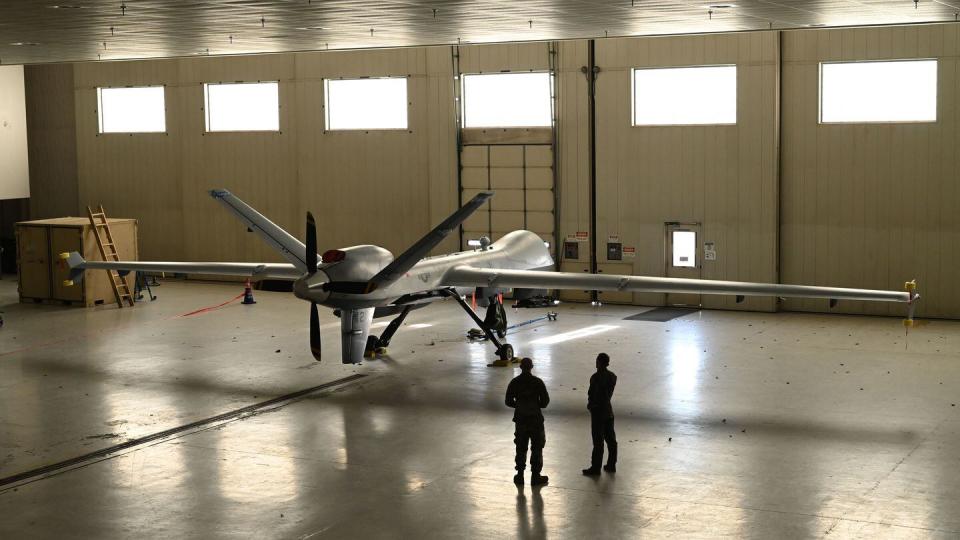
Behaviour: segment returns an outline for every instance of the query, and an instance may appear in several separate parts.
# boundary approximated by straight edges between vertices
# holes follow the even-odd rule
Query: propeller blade
[[[489,191],[479,193],[461,207],[403,253],[397,257],[369,281],[376,286],[365,292],[370,292],[379,286],[387,285],[400,278],[421,260],[448,235],[459,226],[488,200],[495,194]]]
[[[314,218],[310,212],[307,212],[306,225],[306,235],[305,258],[307,269],[307,275],[312,275],[316,272],[317,266],[317,257],[316,226]]]
[[[310,343],[311,353],[318,362],[321,360],[321,337],[317,304],[315,303],[311,303],[310,324]]]
[[[482,205],[493,196],[493,192],[481,192],[474,197],[437,226],[429,233],[390,263],[368,281],[364,282],[350,281],[331,282],[323,284],[323,290],[327,292],[358,295],[369,294],[378,289],[388,286],[393,282],[400,278],[420,261],[450,233],[459,226]],[[312,217],[308,212],[308,227],[307,246],[309,252],[311,244],[311,229]]]

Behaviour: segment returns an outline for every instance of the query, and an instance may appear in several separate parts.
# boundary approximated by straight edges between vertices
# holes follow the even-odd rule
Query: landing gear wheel
[[[505,367],[510,365],[510,363],[514,361],[514,350],[511,344],[503,344],[497,352],[498,359],[487,365],[491,367]]]
[[[369,335],[367,341],[365,348],[364,356],[368,358],[374,358],[376,354],[377,346],[379,339],[377,336]]]

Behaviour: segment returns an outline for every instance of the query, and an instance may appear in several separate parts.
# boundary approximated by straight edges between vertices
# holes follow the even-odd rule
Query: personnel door
[[[665,276],[671,278],[678,278],[701,279],[701,259],[702,255],[700,223],[667,223],[665,229],[665,261],[666,267]],[[668,293],[666,297],[666,305],[679,306],[694,306],[699,307],[701,303],[701,294],[692,294]]]

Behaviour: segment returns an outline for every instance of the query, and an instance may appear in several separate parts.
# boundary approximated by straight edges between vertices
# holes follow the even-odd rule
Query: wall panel
[[[558,202],[556,219],[559,226],[558,237],[560,241],[580,231],[590,231],[590,164],[588,87],[587,80],[580,68],[588,64],[588,45],[585,40],[558,42],[556,89],[558,102],[557,113],[557,154],[556,158]],[[561,245],[557,250],[560,271],[579,272],[589,271],[589,243],[580,241],[578,259],[565,259]],[[565,300],[588,301],[590,297],[582,291],[563,291],[560,296]]]
[[[921,315],[937,317],[960,317],[960,294],[949,282],[960,262],[952,248],[960,239],[960,226],[954,210],[960,203],[957,187],[958,73],[960,27],[953,25],[916,26],[785,32],[783,56],[783,137],[781,270],[784,282],[900,290],[906,280],[917,278],[924,297],[918,308]],[[820,61],[902,59],[909,58],[939,58],[938,119],[936,123],[820,125],[818,121]],[[903,315],[903,306],[880,303],[843,302],[834,311],[856,313]],[[785,309],[811,311],[827,311],[822,301],[788,300]]]
[[[303,237],[306,210],[317,216],[320,250],[362,243],[377,243],[396,253],[409,246],[457,207],[456,158],[451,51],[449,47],[386,50],[306,53],[150,61],[77,64],[74,84],[79,204],[74,202],[69,213],[77,213],[87,204],[104,204],[110,215],[139,218],[143,259],[278,261],[283,260],[258,239],[246,234],[235,218],[208,196],[209,189],[226,187],[297,237]],[[371,76],[408,76],[409,130],[328,132],[324,128],[323,78]],[[280,133],[204,133],[203,82],[280,81]],[[167,134],[97,135],[96,87],[165,84],[168,126]],[[437,251],[454,250],[457,239],[447,240]]]
[[[743,34],[620,39],[597,41],[597,63],[601,70],[597,83],[597,233],[600,263],[620,263],[606,260],[606,237],[618,235],[625,246],[636,247],[636,258],[625,261],[636,275],[663,276],[665,272],[665,222],[701,222],[704,240],[716,243],[717,261],[703,261],[702,278],[709,279],[776,282],[777,202],[778,35],[773,31]],[[738,68],[738,123],[731,126],[688,126],[632,127],[631,68],[673,67],[709,64],[736,64]],[[733,298],[703,296],[703,305],[716,308],[773,310],[773,299],[754,298],[737,305]],[[662,294],[635,294],[634,302],[656,306],[666,301]]]
[[[77,215],[86,215],[86,207],[102,204],[109,216],[139,219],[140,253],[142,259],[166,259],[174,257],[189,261],[184,246],[185,217],[182,206],[181,139],[184,132],[178,64],[174,59],[164,61],[75,64],[74,69],[79,206]],[[167,134],[98,134],[97,100],[96,87],[101,86],[125,86],[130,85],[166,85]]]
[[[76,214],[79,200],[78,189],[75,104],[74,99],[74,66],[70,64],[54,64],[39,66],[25,66],[24,77],[27,117],[27,131],[30,179],[31,185],[30,214],[35,220]]]

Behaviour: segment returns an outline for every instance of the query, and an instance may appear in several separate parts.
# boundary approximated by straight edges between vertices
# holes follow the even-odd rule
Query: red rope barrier
[[[227,301],[217,305],[202,308],[186,313],[179,315],[179,317],[187,317],[202,313],[211,311],[223,307],[244,297],[244,293],[242,293],[237,296]]]

